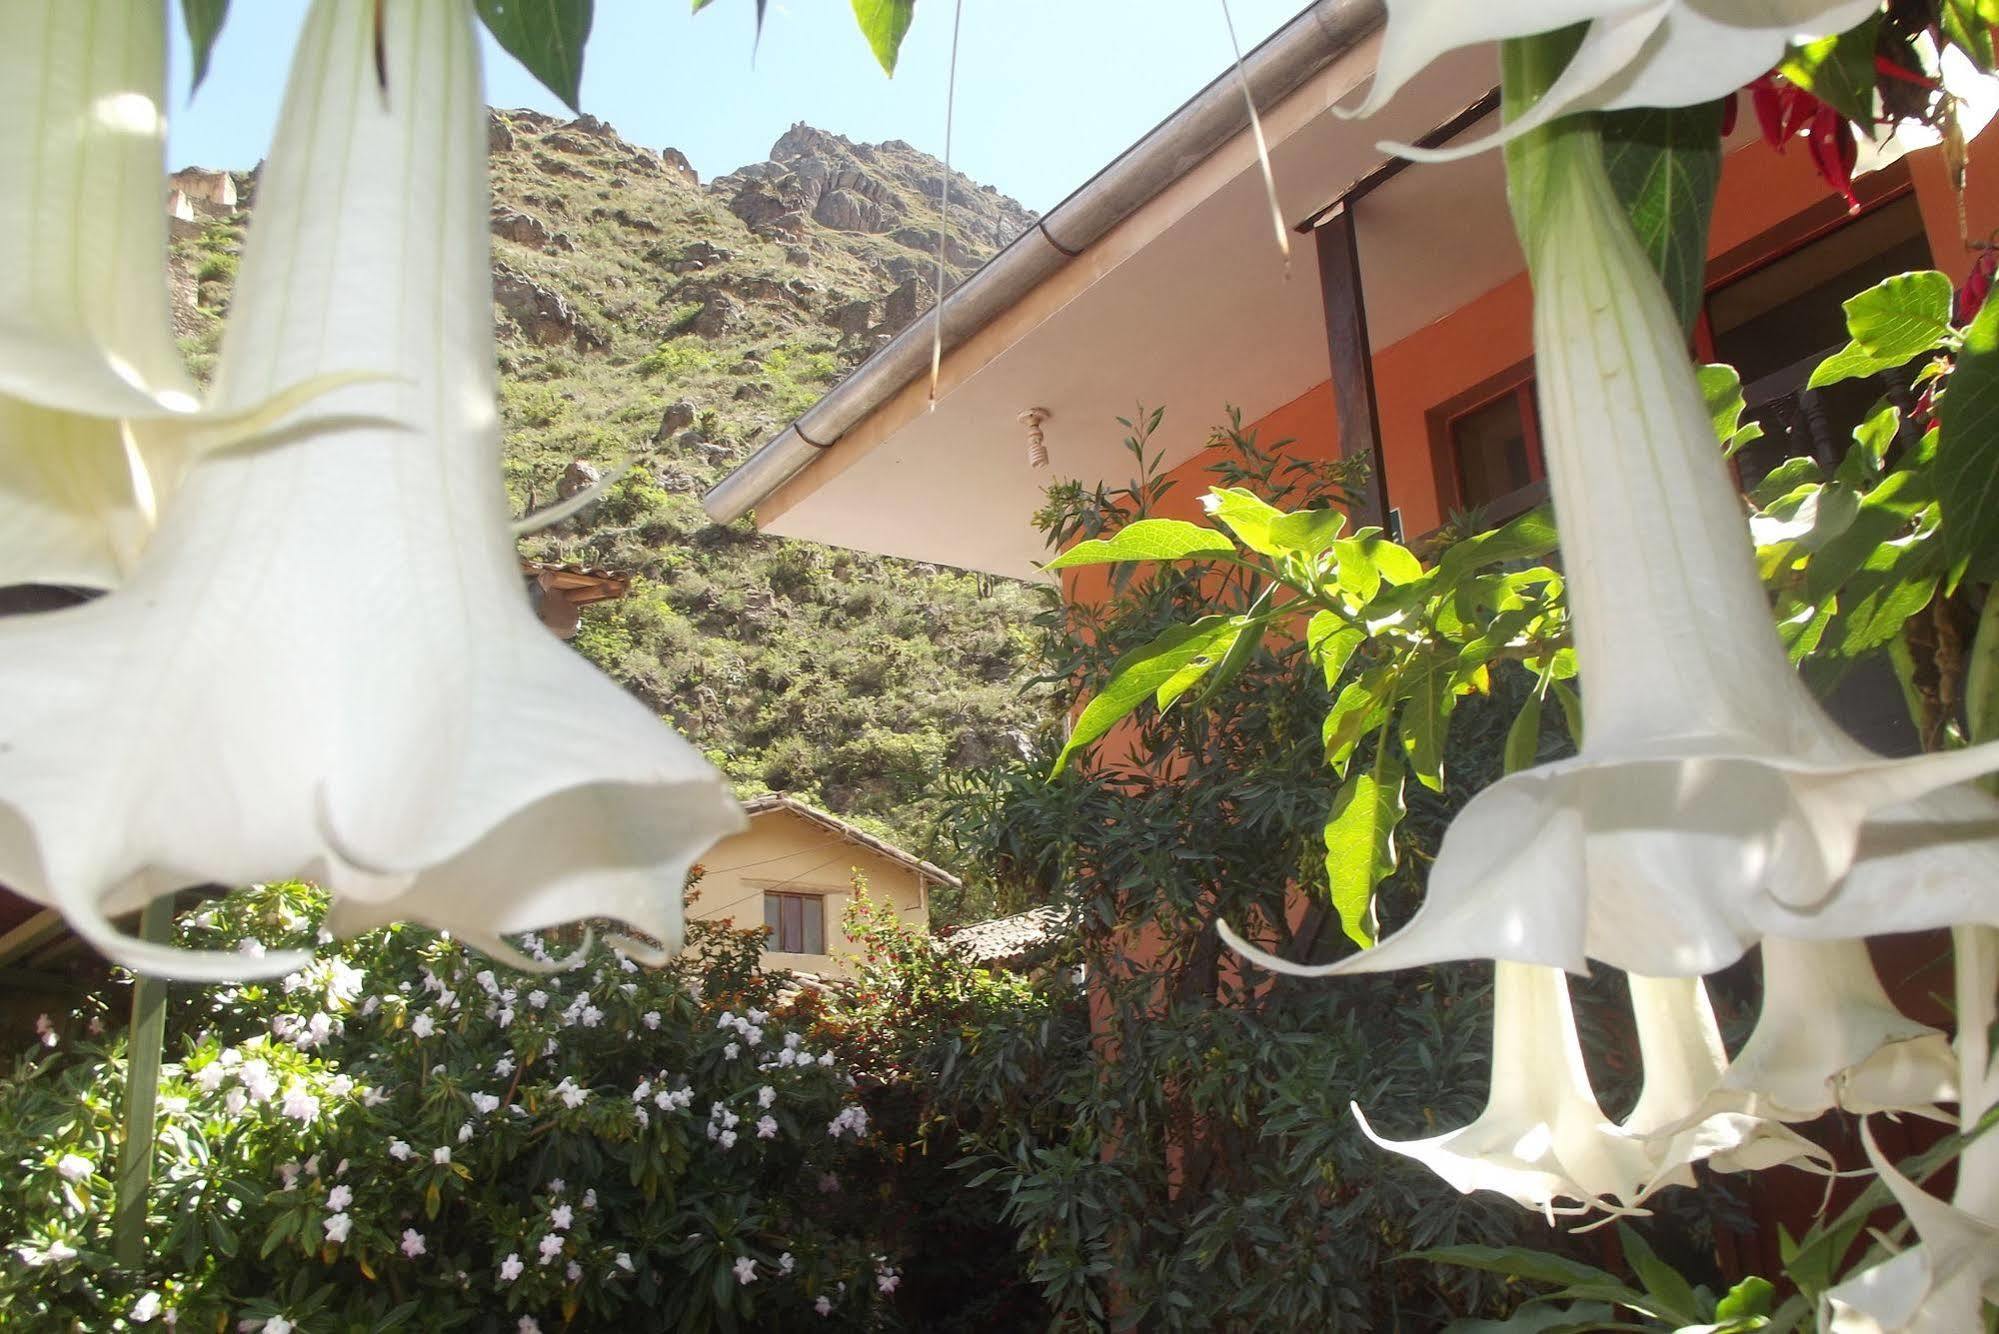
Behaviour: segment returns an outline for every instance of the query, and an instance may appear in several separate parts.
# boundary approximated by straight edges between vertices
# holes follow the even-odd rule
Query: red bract
[[[1999,272],[1999,250],[1988,248],[1981,250],[1968,275],[1955,294],[1954,307],[1954,322],[1961,326],[1969,325],[1976,317],[1989,296],[1994,283],[1995,272]]]
[[[1857,144],[1844,116],[1834,109],[1821,105],[1811,122],[1808,144],[1815,165],[1822,178],[1845,198],[1851,211],[1859,212],[1861,204],[1853,188],[1852,173],[1857,161]]]

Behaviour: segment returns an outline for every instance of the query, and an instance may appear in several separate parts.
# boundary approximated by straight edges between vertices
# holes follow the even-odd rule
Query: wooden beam
[[[1359,256],[1351,209],[1342,203],[1325,214],[1315,232],[1321,287],[1342,458],[1364,457],[1369,462],[1369,479],[1350,509],[1355,523],[1389,529],[1390,501],[1381,437]]]
[[[41,909],[0,937],[0,967],[11,965],[66,928],[61,915],[51,909]]]

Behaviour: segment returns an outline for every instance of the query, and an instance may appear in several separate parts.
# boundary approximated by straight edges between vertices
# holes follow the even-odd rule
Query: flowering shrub
[[[604,1328],[622,1319],[648,1329],[872,1328],[901,1280],[863,1183],[880,1169],[878,1142],[844,1063],[756,965],[763,932],[694,923],[695,957],[646,970],[603,945],[586,946],[576,967],[541,975],[500,968],[433,931],[394,927],[319,953],[311,965],[274,983],[175,991],[168,1033],[144,1266],[121,1270],[108,1255],[125,1065],[123,1037],[92,1038],[87,1013],[53,1025],[0,1085],[1,1302],[15,1319],[91,1331],[175,1321],[187,1328],[285,1331]],[[323,899],[308,887],[281,884],[240,891],[180,918],[178,943],[212,949],[313,946]],[[555,941],[531,946],[547,961]]]

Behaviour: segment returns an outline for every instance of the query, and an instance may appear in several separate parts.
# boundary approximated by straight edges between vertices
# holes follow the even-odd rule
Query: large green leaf
[[[1475,535],[1457,543],[1444,552],[1438,562],[1443,582],[1448,586],[1469,572],[1495,563],[1538,559],[1557,548],[1558,537],[1551,508],[1544,505],[1523,513],[1500,528]]]
[[[1295,554],[1315,558],[1336,540],[1344,527],[1345,517],[1335,510],[1322,509],[1287,512],[1275,508],[1251,492],[1241,488],[1215,488],[1203,500],[1204,509],[1254,552],[1273,557]]]
[[[1131,523],[1108,539],[1091,539],[1079,543],[1043,566],[1051,571],[1089,565],[1151,561],[1171,561],[1190,558],[1234,555],[1236,549],[1225,533],[1180,519],[1147,519]]]
[[[1365,631],[1328,611],[1320,611],[1308,622],[1307,645],[1309,654],[1322,670],[1329,690],[1336,686],[1354,652],[1366,638]]]
[[[1896,275],[1845,301],[1844,308],[1851,342],[1815,369],[1807,387],[1815,388],[1892,369],[1943,345],[1953,333],[1950,321],[1953,291],[1949,277],[1933,270]]]
[[[191,89],[199,88],[207,75],[213,46],[227,19],[230,0],[182,0],[182,14],[191,49],[193,66]]]
[[[1457,1265],[1552,1285],[1570,1286],[1582,1284],[1615,1284],[1619,1281],[1608,1272],[1559,1255],[1523,1247],[1494,1247],[1479,1245],[1461,1245],[1420,1250],[1404,1254],[1398,1259]]]
[[[1450,718],[1458,698],[1446,668],[1439,666],[1421,671],[1406,690],[1398,722],[1398,733],[1411,770],[1422,784],[1435,793],[1443,789],[1442,754]]]
[[[1785,79],[1841,112],[1849,119],[1865,123],[1874,120],[1874,93],[1877,76],[1875,62],[1881,16],[1875,15],[1850,31],[1802,44],[1778,67]]]
[[[593,0],[477,0],[477,11],[495,40],[526,67],[541,83],[573,109],[578,110],[584,55],[593,20]]]
[[[1946,557],[1951,567],[1982,583],[1999,576],[1999,301],[1988,301],[1965,334],[1962,348],[1941,404],[1936,473]]]
[[[1372,770],[1353,775],[1338,793],[1324,828],[1325,863],[1332,900],[1346,935],[1365,948],[1374,944],[1368,925],[1374,887],[1396,867],[1395,830],[1405,812],[1402,771],[1386,745],[1378,748]]]
[[[1210,615],[1190,625],[1174,625],[1151,642],[1125,655],[1113,668],[1111,679],[1077,717],[1069,738],[1051,770],[1050,777],[1060,775],[1072,754],[1100,738],[1142,702],[1155,694],[1198,658],[1223,651],[1219,646],[1241,632],[1238,618]]]
[[[873,51],[886,73],[893,76],[901,45],[912,21],[915,0],[852,0],[852,6],[857,20]]]
[[[1602,117],[1602,152],[1605,169],[1640,241],[1660,277],[1684,329],[1690,333],[1699,316],[1705,291],[1709,225],[1721,172],[1720,102],[1690,107],[1620,111]]]

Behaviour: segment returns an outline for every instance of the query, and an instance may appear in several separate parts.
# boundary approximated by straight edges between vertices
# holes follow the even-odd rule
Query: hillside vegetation
[[[699,495],[932,302],[939,226],[953,283],[1034,218],[990,187],[954,175],[948,219],[937,208],[942,164],[899,141],[867,146],[799,124],[779,139],[767,160],[702,185],[682,154],[634,146],[591,116],[568,122],[520,109],[491,115],[495,297],[509,489],[518,512],[545,506],[622,460],[633,467],[591,511],[523,542],[523,555],[633,573],[630,596],[587,608],[574,644],[708,752],[745,793],[781,789],[868,823],[920,852],[934,849],[932,788],[943,773],[1019,750],[1054,705],[1027,685],[1037,591],[1015,583],[760,535],[745,521],[720,529],[705,519]],[[176,225],[173,267],[183,343],[199,371],[212,364],[256,181],[244,175],[239,209]]]

